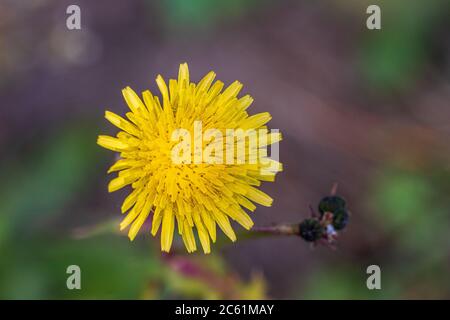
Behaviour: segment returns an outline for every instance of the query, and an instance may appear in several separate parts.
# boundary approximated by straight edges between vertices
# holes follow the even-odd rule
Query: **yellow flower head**
[[[148,90],[142,93],[142,99],[129,87],[123,89],[122,93],[131,111],[126,113],[127,120],[107,110],[105,114],[106,119],[122,130],[115,137],[100,135],[97,142],[100,146],[120,153],[120,158],[107,172],[118,172],[118,176],[109,183],[109,193],[131,184],[132,191],[124,200],[121,211],[127,214],[120,225],[121,231],[131,225],[128,235],[132,241],[148,217],[152,216],[151,233],[155,237],[161,225],[161,250],[169,252],[172,245],[175,223],[189,253],[197,249],[193,228],[197,230],[199,240],[205,253],[210,253],[210,240],[216,241],[216,223],[233,242],[237,239],[230,222],[230,218],[249,230],[254,223],[243,208],[254,211],[257,203],[270,207],[273,198],[256,188],[264,181],[273,181],[277,172],[282,170],[280,162],[267,157],[267,146],[281,139],[281,134],[270,132],[265,125],[272,117],[266,112],[250,116],[246,111],[254,99],[248,96],[236,98],[243,85],[237,81],[222,91],[224,84],[220,81],[214,82],[215,72],[210,72],[197,84],[190,82],[187,63],[180,65],[178,79],[170,79],[168,86],[160,75],[155,79],[162,96],[162,102]]]

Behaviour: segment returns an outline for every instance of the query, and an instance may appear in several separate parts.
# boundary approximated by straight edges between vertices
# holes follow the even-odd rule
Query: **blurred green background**
[[[447,0],[413,1],[323,1],[191,0],[75,1],[81,8],[82,31],[69,31],[66,27],[66,8],[74,1],[38,0],[1,0],[0,5],[0,144],[2,151],[0,167],[0,299],[134,299],[213,298],[352,299],[450,299],[450,4]],[[339,241],[337,252],[321,247],[312,250],[299,238],[269,238],[239,241],[214,249],[211,256],[177,254],[161,255],[158,240],[143,231],[134,243],[118,232],[119,207],[127,191],[108,194],[106,169],[114,160],[112,154],[96,146],[96,135],[115,131],[103,118],[105,108],[123,114],[126,108],[119,90],[128,85],[139,91],[156,88],[154,79],[158,73],[175,78],[179,63],[187,61],[195,81],[211,69],[228,84],[237,79],[244,83],[244,91],[256,98],[250,112],[269,111],[272,115],[271,127],[281,129],[284,137],[280,150],[285,169],[274,183],[262,187],[275,198],[272,208],[258,208],[253,216],[257,225],[298,222],[308,215],[308,204],[315,206],[337,180],[340,193],[346,198],[352,212],[351,223]],[[382,30],[366,30],[367,5],[379,4],[382,11]],[[382,291],[366,289],[366,268],[375,263],[382,270]],[[82,290],[66,289],[66,268],[73,263],[81,268]]]

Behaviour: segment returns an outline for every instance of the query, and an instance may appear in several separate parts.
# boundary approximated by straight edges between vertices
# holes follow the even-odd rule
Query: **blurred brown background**
[[[238,298],[345,299],[450,298],[450,145],[450,2],[443,0],[419,1],[284,1],[230,0],[104,1],[0,0],[0,144],[3,150],[0,168],[0,298],[152,298]],[[149,88],[156,93],[155,76],[175,77],[181,62],[188,62],[193,81],[213,69],[226,85],[238,79],[255,101],[249,112],[269,111],[274,116],[269,126],[281,129],[284,139],[279,147],[284,168],[275,183],[262,186],[276,200],[271,208],[259,207],[253,215],[256,225],[299,221],[308,215],[308,204],[315,206],[328,193],[333,182],[339,182],[339,193],[345,197],[353,214],[349,226],[342,235],[336,252],[320,247],[313,250],[299,238],[270,238],[238,241],[214,252],[213,256],[181,255],[166,260],[159,251],[159,241],[145,232],[133,243],[115,231],[120,205],[126,192],[108,194],[106,171],[114,156],[95,145],[97,134],[116,132],[103,118],[105,108],[123,115],[126,107],[119,90],[128,85],[137,91]],[[82,291],[66,290],[66,267],[74,263],[82,268]],[[382,291],[366,289],[366,268],[373,263],[382,269]],[[80,5],[82,31],[66,29],[66,7],[71,4]],[[366,27],[368,4],[379,4],[382,14],[382,29],[370,31]]]

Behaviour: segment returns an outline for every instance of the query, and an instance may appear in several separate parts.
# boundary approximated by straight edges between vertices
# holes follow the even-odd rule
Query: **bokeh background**
[[[260,298],[305,299],[413,299],[450,298],[450,2],[446,0],[410,1],[348,0],[344,1],[194,0],[129,1],[47,0],[0,0],[0,299],[87,299]],[[345,197],[353,214],[349,226],[341,236],[336,252],[321,246],[313,250],[299,238],[268,238],[243,240],[215,248],[211,256],[176,254],[167,257],[159,252],[159,240],[144,232],[132,243],[118,231],[119,207],[127,191],[108,194],[106,170],[113,161],[113,154],[96,146],[96,135],[116,132],[102,117],[106,108],[123,115],[126,109],[120,90],[128,85],[139,91],[149,88],[155,93],[155,78],[158,73],[175,78],[179,63],[187,61],[194,81],[213,69],[226,84],[238,79],[245,84],[244,91],[256,99],[251,112],[269,111],[273,116],[270,127],[282,129],[284,139],[279,147],[284,169],[275,183],[262,186],[276,200],[271,208],[259,207],[253,216],[257,226],[275,223],[295,223],[308,216],[308,204],[316,205],[328,193],[333,182],[339,182],[339,193]],[[82,31],[69,31],[66,27],[66,7],[72,3],[81,6]],[[379,4],[382,11],[382,30],[368,31],[365,25],[368,4]],[[82,290],[66,289],[66,267],[73,264],[82,267]],[[366,289],[366,267],[373,264],[381,266],[382,291]]]

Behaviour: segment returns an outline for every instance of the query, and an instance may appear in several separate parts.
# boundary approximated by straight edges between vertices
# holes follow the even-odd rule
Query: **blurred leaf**
[[[262,274],[263,273],[253,273],[250,280],[247,284],[241,285],[240,291],[240,295],[241,299],[252,300],[259,300],[267,298],[267,287],[266,282]]]
[[[120,222],[119,218],[114,218],[109,220],[103,221],[94,225],[76,228],[72,233],[73,237],[77,239],[83,239],[101,235],[110,234],[117,233],[115,234],[120,234],[119,226]]]
[[[80,196],[95,169],[99,153],[95,140],[94,127],[79,126],[66,128],[51,136],[47,141],[37,140],[34,153],[30,155],[26,161],[17,163],[4,169],[4,176],[8,177],[6,183],[0,188],[0,210],[4,218],[0,221],[0,236],[6,238],[9,233],[20,228],[22,232],[36,226],[36,221],[41,221],[42,217],[63,212],[63,208],[66,203]]]
[[[169,23],[173,26],[185,28],[202,29],[206,29],[208,28],[222,18],[236,17],[242,14],[251,8],[256,8],[267,3],[267,1],[243,0],[214,1],[204,0],[193,0],[189,1],[181,0],[168,0],[163,2],[165,6],[164,12],[167,16]]]
[[[392,280],[392,277],[383,268],[382,281],[382,290],[369,290],[366,285],[367,277],[366,270],[362,267],[356,270],[353,266],[347,265],[338,266],[334,265],[331,267],[327,267],[317,270],[309,279],[307,286],[306,293],[299,298],[306,299],[390,299],[394,297],[398,289],[398,281]]]
[[[407,39],[403,33],[394,31],[385,33],[381,36],[376,37],[364,47],[362,71],[367,80],[369,85],[384,91],[389,91],[392,89],[404,89],[410,86],[413,80],[416,78],[419,66],[424,62],[424,54],[422,51],[422,44],[419,35],[415,34]]]
[[[375,199],[373,203],[377,208],[385,221],[395,225],[401,225],[417,219],[422,216],[428,210],[432,194],[432,190],[426,179],[418,175],[412,173],[392,172],[388,172],[378,181],[375,193]]]
[[[230,270],[221,256],[216,254],[211,254],[207,256],[172,256],[166,260],[167,268],[165,268],[164,279],[166,293],[178,297],[192,299],[266,299],[266,287],[265,280],[262,274],[254,273],[249,281],[244,281]]]
[[[364,34],[360,63],[361,72],[370,86],[385,92],[407,89],[413,84],[419,73],[427,61],[430,53],[428,49],[429,37],[432,37],[433,28],[440,21],[447,18],[442,8],[443,0],[431,0],[426,2],[420,1],[409,1],[407,6],[401,1],[378,1],[382,11],[381,15],[382,25],[382,30],[366,30]]]
[[[436,243],[443,239],[440,235],[445,234],[449,218],[446,214],[446,209],[438,199],[439,197],[433,185],[428,178],[418,173],[398,171],[388,169],[383,176],[378,179],[372,192],[373,198],[369,200],[374,211],[378,213],[376,217],[380,226],[387,230],[392,230],[400,241],[401,246],[415,251],[419,250],[425,253],[430,251]]]
[[[219,291],[208,283],[199,279],[184,276],[176,272],[168,270],[165,274],[165,278],[164,280],[167,286],[168,293],[175,297],[186,299],[220,299],[221,295]]]
[[[142,250],[137,245],[116,237],[102,237],[93,239],[77,241],[65,240],[37,239],[29,244],[17,244],[8,251],[9,263],[0,267],[0,298],[15,299],[95,299],[122,299],[139,298],[152,277],[157,277],[160,267],[157,260],[153,260],[151,250]],[[68,275],[66,271],[69,265],[78,265],[81,269],[81,290],[70,290],[65,286]]]

